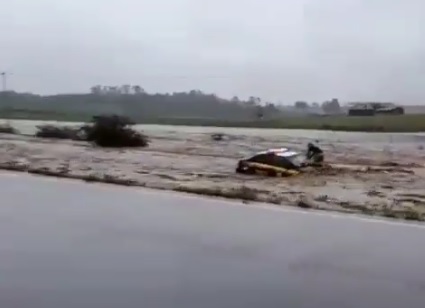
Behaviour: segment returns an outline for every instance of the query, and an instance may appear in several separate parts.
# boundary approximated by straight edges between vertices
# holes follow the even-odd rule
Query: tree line
[[[272,103],[255,96],[244,99],[235,96],[230,99],[222,98],[214,94],[206,93],[199,90],[193,90],[186,92],[162,93],[149,93],[142,87],[138,85],[106,86],[96,85],[91,87],[89,93],[77,94],[40,95],[30,93],[0,92],[0,109],[6,110],[21,110],[41,112],[68,113],[82,114],[90,117],[94,115],[112,113],[131,117],[136,120],[140,120],[148,118],[198,118],[228,120],[237,120],[270,119],[282,117],[289,115],[291,111],[289,108]],[[332,100],[321,105],[322,110],[329,113],[337,113],[340,107],[338,100]],[[314,105],[301,102],[295,102],[293,109],[306,111]]]
[[[335,98],[329,101],[326,101],[321,104],[314,102],[310,104],[308,102],[302,101],[297,101],[294,103],[294,107],[299,110],[303,110],[306,111],[310,109],[321,109],[324,113],[329,114],[337,114],[341,113],[341,106],[338,100],[338,99]]]

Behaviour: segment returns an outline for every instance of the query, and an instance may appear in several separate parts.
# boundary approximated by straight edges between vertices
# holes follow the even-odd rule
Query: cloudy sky
[[[79,92],[87,91],[92,85],[140,84],[149,92],[169,92],[194,89],[217,93],[226,97],[237,95],[244,97],[252,95],[289,104],[296,100],[320,101],[335,97],[343,101],[362,100],[390,100],[410,104],[425,103],[425,11],[425,0],[216,0],[212,1],[186,0],[4,0],[0,12],[0,70],[11,71],[8,87],[18,91],[30,91],[40,93]]]

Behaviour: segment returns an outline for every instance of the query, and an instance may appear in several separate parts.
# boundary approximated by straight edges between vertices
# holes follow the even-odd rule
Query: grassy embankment
[[[278,119],[268,120],[236,121],[232,121],[211,119],[189,118],[156,118],[134,119],[137,123],[150,124],[199,126],[234,127],[259,128],[292,129],[307,129],[364,132],[425,132],[425,114],[412,114],[399,116],[385,115],[370,117],[327,116],[289,117],[283,117]],[[0,110],[0,118],[7,119],[48,120],[66,121],[75,122],[85,122],[91,120],[92,114],[67,113],[40,111],[12,110]]]

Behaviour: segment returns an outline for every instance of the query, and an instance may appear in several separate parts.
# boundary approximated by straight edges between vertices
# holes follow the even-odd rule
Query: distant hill
[[[248,120],[266,118],[270,119],[281,116],[282,112],[274,104],[261,102],[258,98],[251,98],[245,101],[235,97],[231,100],[222,99],[213,94],[205,94],[199,91],[192,91],[179,93],[165,94],[134,93],[130,94],[116,93],[65,94],[45,96],[25,93],[7,92],[0,93],[0,117],[2,112],[21,112],[28,111],[41,113],[76,114],[86,117],[94,115],[112,113],[129,116],[136,120],[147,118],[202,118],[226,120]]]
[[[315,116],[330,114],[347,114],[347,106],[340,106],[336,99],[320,104],[316,103],[298,102],[291,106],[282,106],[267,102],[262,102],[260,98],[252,96],[245,101],[235,96],[231,99],[224,99],[212,94],[204,93],[198,90],[193,90],[188,92],[168,93],[147,93],[139,86],[105,87],[96,86],[91,89],[91,93],[76,94],[40,95],[30,93],[0,92],[0,118],[23,118],[74,120],[89,120],[93,115],[106,114],[115,114],[128,116],[137,121],[155,122],[164,119],[200,119],[226,121],[246,121],[294,117]],[[407,114],[425,114],[425,106],[404,106]],[[326,107],[335,103],[337,108],[333,111]]]

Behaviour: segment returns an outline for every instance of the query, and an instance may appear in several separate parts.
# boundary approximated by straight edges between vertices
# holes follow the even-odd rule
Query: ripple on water
[[[317,130],[262,129],[254,128],[224,128],[210,127],[188,126],[154,125],[136,125],[136,128],[144,131],[154,137],[172,138],[174,139],[187,138],[188,134],[197,139],[206,134],[210,134],[219,132],[231,135],[241,139],[249,137],[264,139],[272,141],[282,141],[290,139],[298,139],[298,141],[303,143],[308,140],[316,140],[323,142],[363,144],[367,143],[402,144],[416,143],[414,144],[425,144],[425,133],[373,133],[351,132],[341,132]],[[68,122],[46,121],[20,120],[8,120],[8,122],[24,134],[33,134],[36,130],[36,126],[44,124],[69,125],[70,126],[80,125],[83,123]]]

